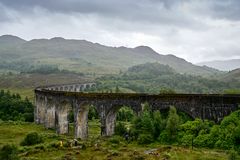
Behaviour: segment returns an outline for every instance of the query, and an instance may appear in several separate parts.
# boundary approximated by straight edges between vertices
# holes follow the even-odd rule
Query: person
[[[61,140],[59,143],[60,148],[64,147],[63,146],[63,142]]]
[[[124,135],[125,140],[128,142],[129,142],[129,136],[128,132],[125,132]]]

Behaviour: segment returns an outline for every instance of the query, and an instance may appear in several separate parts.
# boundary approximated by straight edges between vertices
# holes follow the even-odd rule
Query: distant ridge
[[[230,71],[235,69],[240,68],[240,59],[231,59],[229,60],[224,60],[210,61],[198,63],[197,65],[203,66],[204,65],[210,67],[215,68],[219,70],[226,71]]]
[[[6,44],[10,43],[14,44],[25,43],[26,41],[25,40],[20,38],[16,36],[10,35],[4,35],[0,36],[0,44]]]
[[[14,59],[14,61],[22,61],[26,62],[35,63],[52,64],[57,65],[61,68],[79,72],[90,73],[119,73],[120,70],[125,70],[132,66],[149,62],[157,62],[161,64],[168,65],[180,73],[192,74],[197,75],[202,75],[206,76],[214,74],[219,73],[218,71],[210,68],[203,67],[197,66],[181,58],[177,57],[173,55],[166,55],[160,54],[155,51],[151,48],[147,46],[139,46],[134,48],[120,47],[111,47],[102,45],[97,43],[94,43],[84,40],[65,39],[61,37],[56,37],[49,39],[35,39],[28,41],[26,41],[18,37],[9,35],[4,35],[0,37],[0,41],[5,42],[0,44],[0,58],[3,60],[12,61],[13,59],[9,58],[8,60],[8,55],[13,55],[9,57],[19,57]]]

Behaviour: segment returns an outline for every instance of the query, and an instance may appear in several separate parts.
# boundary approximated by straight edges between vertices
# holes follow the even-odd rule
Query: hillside
[[[6,62],[10,65],[13,63],[22,63],[32,65],[46,64],[57,65],[61,69],[65,69],[79,72],[96,74],[117,73],[121,71],[127,70],[127,68],[132,66],[149,62],[158,62],[162,64],[169,65],[179,73],[183,73],[199,75],[210,75],[220,73],[219,71],[206,67],[202,67],[194,65],[186,60],[179,58],[173,55],[163,55],[156,52],[149,47],[145,46],[140,46],[135,48],[117,47],[110,47],[95,43],[83,40],[74,40],[66,39],[58,37],[50,39],[36,39],[28,41],[23,40],[17,37],[8,35],[3,35],[5,36],[0,36],[0,63]]]
[[[235,69],[240,68],[240,59],[229,59],[231,60],[215,61],[210,61],[198,63],[197,65],[204,66],[204,65],[210,67],[215,68],[219,70],[226,71],[230,71]]]
[[[234,81],[230,83],[225,81],[226,82],[216,79],[210,79],[204,78],[200,76],[196,76],[184,74],[178,74],[175,70],[168,66],[157,63],[147,63],[131,67],[125,72],[120,75],[116,76],[105,76],[97,79],[100,83],[102,88],[98,88],[101,92],[101,89],[105,91],[107,90],[114,91],[115,87],[131,89],[132,91],[137,92],[152,93],[157,94],[163,91],[163,92],[168,91],[180,93],[224,93],[225,90],[234,89],[240,89],[240,81]]]
[[[222,74],[221,80],[231,82],[236,81],[240,81],[240,69],[237,69],[230,71],[227,73],[223,75]]]

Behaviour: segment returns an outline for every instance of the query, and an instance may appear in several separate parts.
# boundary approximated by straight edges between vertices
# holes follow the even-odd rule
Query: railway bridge
[[[240,102],[240,95],[218,94],[164,94],[154,95],[138,93],[91,93],[83,92],[90,89],[96,87],[96,83],[86,83],[84,84],[73,84],[39,87],[35,89],[35,101],[36,103],[34,113],[35,124],[43,124],[47,128],[55,128],[58,134],[67,134],[69,131],[69,114],[72,110],[74,114],[74,134],[76,138],[86,139],[88,136],[88,112],[91,105],[95,106],[100,118],[101,126],[101,135],[106,136],[111,136],[114,132],[117,111],[124,106],[130,107],[137,115],[142,111],[144,102],[148,102],[152,110],[163,110],[167,109],[171,106],[175,106],[177,110],[184,112],[193,118],[198,118],[212,120],[219,123],[223,118],[225,116],[238,109]]]

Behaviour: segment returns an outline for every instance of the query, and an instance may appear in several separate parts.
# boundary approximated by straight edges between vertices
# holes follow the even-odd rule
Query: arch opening
[[[114,105],[116,106],[112,106],[112,107],[106,115],[102,130],[102,135],[109,136],[113,135],[115,133],[116,129],[116,125],[123,125],[127,127],[125,128],[129,128],[130,126],[130,122],[133,118],[133,117],[137,115],[134,111],[131,106],[121,105]]]

